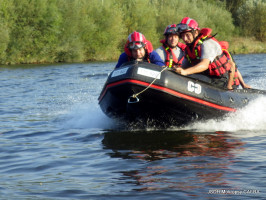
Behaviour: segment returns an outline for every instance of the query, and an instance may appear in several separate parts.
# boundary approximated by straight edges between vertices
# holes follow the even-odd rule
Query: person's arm
[[[115,68],[119,68],[123,63],[128,62],[128,58],[126,53],[122,53],[119,58],[118,61],[118,62],[115,67]]]
[[[197,65],[190,67],[186,69],[180,68],[175,68],[175,72],[176,72],[180,74],[185,76],[188,75],[202,72],[207,70],[209,65],[210,61],[209,59],[202,59]]]
[[[164,61],[163,61],[156,51],[152,51],[150,54],[150,59],[151,63],[158,65],[162,67],[166,66],[165,65]]]
[[[157,48],[156,50],[154,50],[159,56],[163,62],[165,62],[166,56],[166,54],[163,48],[161,47]]]

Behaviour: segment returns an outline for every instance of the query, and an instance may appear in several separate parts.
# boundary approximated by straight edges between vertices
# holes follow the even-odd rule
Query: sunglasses
[[[177,30],[179,33],[182,32],[190,30],[191,30],[193,29],[186,24],[178,24],[177,26]]]
[[[139,41],[135,41],[128,44],[128,46],[129,49],[138,49],[144,47],[145,45],[143,42]]]
[[[169,34],[177,34],[178,32],[177,31],[177,27],[172,27],[168,29],[167,29],[166,33]]]

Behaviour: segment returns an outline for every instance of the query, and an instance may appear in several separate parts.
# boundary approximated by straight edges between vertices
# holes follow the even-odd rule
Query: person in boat
[[[157,53],[153,49],[153,47],[150,41],[146,40],[145,36],[141,33],[135,31],[129,35],[126,43],[124,47],[124,52],[120,56],[117,64],[115,68],[118,68],[123,64],[127,62],[135,60],[138,61],[147,62],[155,64],[164,67],[165,65],[163,61]]]
[[[250,86],[245,83],[240,73],[232,59],[231,55],[228,51],[228,42],[222,41],[217,40],[211,35],[212,29],[208,28],[204,28],[200,29],[197,22],[195,20],[185,16],[177,26],[178,31],[183,40],[187,45],[185,49],[185,55],[191,65],[191,67],[185,69],[181,68],[176,68],[175,71],[182,75],[188,75],[197,73],[201,73],[216,77],[218,81],[219,80],[224,83],[226,88],[231,90],[237,88],[240,83],[243,88],[250,88]]]
[[[184,66],[182,67],[187,66],[187,59],[184,59],[184,57],[185,53],[184,53],[186,46],[185,44],[179,42],[179,33],[178,33],[176,24],[171,24],[166,27],[164,33],[165,38],[159,42],[163,44],[161,46],[155,50],[159,55],[161,58],[169,68],[173,67],[174,68]]]

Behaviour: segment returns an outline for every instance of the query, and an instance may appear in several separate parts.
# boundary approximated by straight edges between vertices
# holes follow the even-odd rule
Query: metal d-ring
[[[128,98],[128,103],[138,103],[139,102],[139,98],[136,96],[134,95]]]

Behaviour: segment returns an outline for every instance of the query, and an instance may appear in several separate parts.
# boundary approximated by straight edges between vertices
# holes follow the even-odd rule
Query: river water
[[[266,199],[266,98],[261,98],[256,100],[242,110],[228,116],[222,121],[212,120],[191,124],[185,127],[160,130],[153,127],[142,130],[135,129],[128,131],[129,127],[121,128],[118,121],[109,119],[103,114],[98,105],[97,99],[108,75],[114,67],[115,63],[95,62],[89,63],[49,65],[0,66],[0,152],[0,199],[24,199],[30,200],[43,199],[47,200],[66,199],[179,199]],[[252,55],[234,55],[235,59],[246,82],[256,88],[266,90],[266,54],[254,54]]]

